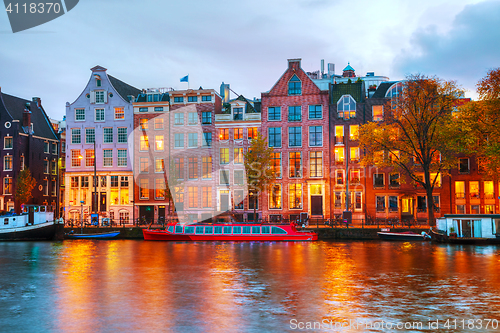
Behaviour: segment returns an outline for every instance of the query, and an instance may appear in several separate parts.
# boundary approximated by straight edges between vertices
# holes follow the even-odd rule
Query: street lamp
[[[81,234],[83,234],[83,207],[84,201],[80,201],[81,205],[81,212],[80,219],[81,221],[80,220],[81,224]]]

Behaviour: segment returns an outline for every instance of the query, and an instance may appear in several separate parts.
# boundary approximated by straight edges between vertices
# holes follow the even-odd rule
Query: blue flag
[[[188,82],[189,79],[188,78],[189,75],[188,75],[184,76],[184,77],[180,79],[180,82]]]

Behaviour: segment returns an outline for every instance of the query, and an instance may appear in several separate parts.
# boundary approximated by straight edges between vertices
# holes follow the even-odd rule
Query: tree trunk
[[[427,193],[428,214],[428,217],[429,225],[432,227],[436,226],[436,222],[434,216],[434,206],[432,188],[429,187],[426,191]]]
[[[254,211],[253,215],[254,219],[254,223],[257,223],[256,211],[257,197],[255,194],[255,193],[253,194],[254,200]]]

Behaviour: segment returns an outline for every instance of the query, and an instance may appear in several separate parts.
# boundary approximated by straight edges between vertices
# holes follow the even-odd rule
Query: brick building
[[[270,188],[269,192],[261,195],[261,204],[263,218],[272,220],[289,219],[295,220],[301,212],[306,212],[312,217],[330,218],[330,159],[329,96],[328,90],[321,90],[308,76],[301,67],[301,59],[289,59],[287,69],[270,90],[262,94],[262,135],[267,138],[270,147],[274,147],[273,160],[273,165],[277,178]]]

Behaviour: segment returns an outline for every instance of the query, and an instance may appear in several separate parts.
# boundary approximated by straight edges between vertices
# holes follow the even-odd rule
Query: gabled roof
[[[110,82],[115,89],[125,101],[129,101],[128,96],[132,94],[136,98],[141,92],[142,91],[110,75],[108,75]],[[96,68],[101,66],[97,66],[92,69],[93,70]]]
[[[33,124],[34,135],[53,140],[59,140],[43,108],[39,108],[36,102],[27,100],[3,93],[1,93],[1,99],[5,108],[14,120],[18,120],[22,126],[23,118],[23,113],[26,107],[31,111],[31,121]]]

